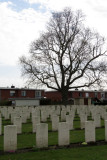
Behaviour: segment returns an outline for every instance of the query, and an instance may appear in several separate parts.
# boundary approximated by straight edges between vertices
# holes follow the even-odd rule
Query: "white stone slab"
[[[58,131],[59,120],[59,116],[55,115],[53,115],[52,118],[52,131]]]
[[[13,124],[17,126],[17,134],[21,134],[22,132],[22,118],[20,117],[14,117]]]
[[[35,133],[36,133],[36,128],[37,124],[40,124],[40,117],[38,116],[33,116],[32,119],[32,132]]]
[[[42,123],[41,124],[37,124],[36,127],[36,146],[37,148],[41,148],[48,147],[48,124]]]
[[[69,145],[70,141],[70,138],[69,127],[68,123],[64,122],[60,122],[59,124],[58,131],[58,145],[60,146]]]
[[[85,124],[85,142],[95,142],[95,125],[94,121],[86,121]]]
[[[15,151],[17,148],[17,126],[15,125],[7,125],[9,126],[4,126],[4,151]]]

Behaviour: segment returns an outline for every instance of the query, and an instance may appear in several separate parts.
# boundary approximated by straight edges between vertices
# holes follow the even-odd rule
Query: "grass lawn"
[[[107,158],[107,145],[94,146],[90,146],[76,147],[58,149],[42,150],[36,149],[36,134],[32,133],[32,126],[31,119],[27,121],[27,123],[22,125],[22,134],[18,135],[17,140],[18,138],[17,145],[18,150],[28,148],[32,148],[32,151],[23,153],[3,153],[3,136],[4,135],[0,136],[0,151],[1,155],[0,156],[0,160],[61,160],[77,160],[75,159],[84,160],[106,160]],[[80,128],[80,120],[78,116],[76,115],[74,122],[74,130],[70,131],[70,144],[75,143],[81,143],[85,141],[84,129],[82,130],[78,129]],[[49,130],[48,137],[49,137],[48,142],[49,146],[59,145],[58,144],[58,132],[53,132],[51,131],[52,129],[51,123],[48,119],[48,126]],[[103,128],[97,128],[96,131],[96,141],[103,140],[105,139],[105,129]],[[10,125],[11,123],[9,119],[9,121],[5,121],[3,118],[3,129],[5,125]],[[101,124],[103,126],[104,126],[104,122],[102,119]],[[91,119],[90,116],[89,119]]]
[[[32,152],[22,153],[15,154],[17,153],[12,154],[8,154],[2,155],[0,156],[0,160],[106,160],[107,158],[107,146],[105,145],[101,146],[98,146],[84,147],[75,148],[67,149],[49,150],[39,151]]]

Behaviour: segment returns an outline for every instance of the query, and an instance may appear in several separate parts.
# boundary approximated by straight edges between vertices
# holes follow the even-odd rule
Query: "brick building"
[[[10,101],[14,102],[17,98],[18,101],[18,99],[23,100],[29,100],[27,99],[31,100],[35,100],[40,99],[44,97],[44,90],[33,89],[25,88],[17,88],[14,86],[9,87],[11,88],[7,87],[8,88],[4,87],[0,87],[0,101]]]
[[[82,101],[82,104],[88,105],[86,104],[92,104],[95,98],[96,99],[97,99],[101,101],[102,100],[107,99],[107,92],[105,91],[98,91],[94,90],[96,91],[84,90],[71,90],[73,91],[69,91],[68,94],[68,98],[69,102],[71,99],[73,102],[73,104],[80,104],[79,100],[80,101]],[[57,91],[46,91],[45,93],[45,97],[49,98],[50,99],[54,102],[62,101],[61,100],[61,93]]]
[[[11,88],[7,87],[8,88],[4,87],[0,87],[0,101],[10,101],[19,100],[17,99],[22,100],[35,100],[39,99],[39,100],[45,97],[45,98],[49,99],[53,102],[61,102],[61,93],[57,91],[47,91],[35,89],[23,88],[17,88],[14,86],[9,87]],[[103,99],[107,100],[107,92],[105,91],[99,91],[83,90],[73,90],[68,92],[68,101],[72,101],[72,104],[83,104],[88,105],[86,104],[91,104],[93,103],[93,99],[97,98],[99,100],[103,100]]]

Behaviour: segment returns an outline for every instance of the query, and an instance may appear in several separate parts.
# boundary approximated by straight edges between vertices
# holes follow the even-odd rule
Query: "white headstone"
[[[17,126],[17,134],[21,134],[22,132],[22,118],[20,117],[15,117],[13,121],[13,124]]]
[[[96,114],[94,117],[95,128],[96,127],[101,127],[101,123],[100,114]]]
[[[32,130],[34,134],[36,132],[36,128],[37,124],[40,124],[40,117],[38,116],[33,116],[32,119]]]
[[[58,131],[58,145],[60,146],[69,145],[70,141],[70,136],[69,133],[70,135],[69,131],[69,127],[68,123],[64,122],[60,122],[59,124]]]
[[[48,147],[48,124],[42,123],[41,124],[37,124],[36,127],[36,146],[37,148],[41,148]]]
[[[95,142],[95,125],[94,121],[86,121],[85,124],[85,142]]]
[[[61,113],[61,121],[66,121],[66,110],[62,110]]]
[[[67,122],[69,126],[69,130],[73,130],[73,120],[75,118],[71,115],[66,115],[66,122]]]
[[[58,129],[59,120],[59,116],[55,115],[53,115],[52,118],[52,131],[57,131]]]
[[[15,125],[7,125],[9,126],[4,126],[4,151],[15,151],[17,148],[17,126]]]

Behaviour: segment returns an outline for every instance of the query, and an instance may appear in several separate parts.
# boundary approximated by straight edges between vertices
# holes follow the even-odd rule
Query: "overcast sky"
[[[74,11],[78,9],[84,11],[82,12],[86,15],[86,19],[85,21],[86,25],[93,29],[94,29],[107,38],[107,0],[8,0],[0,0],[0,87],[9,87],[13,84],[17,87],[22,87],[26,86],[25,81],[21,76],[21,72],[20,67],[18,64],[19,57],[23,55],[27,55],[28,54],[31,42],[38,38],[39,37],[39,33],[43,31],[45,29],[45,25],[49,19],[50,16],[52,11],[59,11],[66,7],[71,7]]]

